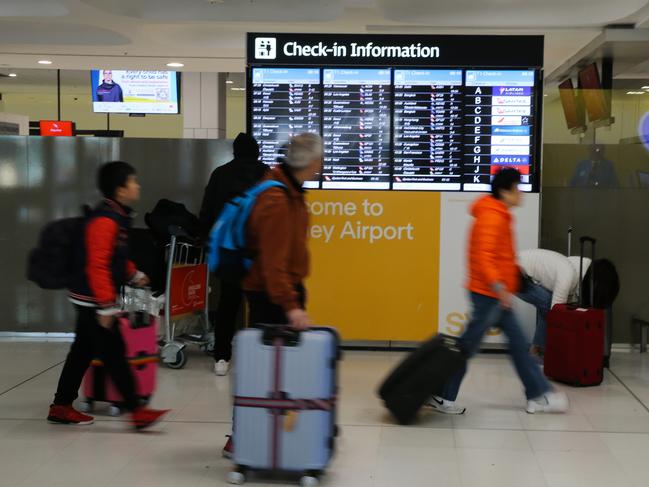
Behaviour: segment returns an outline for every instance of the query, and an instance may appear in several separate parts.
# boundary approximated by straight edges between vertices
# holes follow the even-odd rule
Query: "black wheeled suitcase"
[[[408,424],[412,422],[423,405],[432,395],[440,394],[447,381],[462,368],[466,361],[465,355],[458,347],[456,338],[444,335],[437,335],[423,344],[420,348],[408,355],[391,373],[385,380],[379,390],[379,395],[388,409],[400,424]]]

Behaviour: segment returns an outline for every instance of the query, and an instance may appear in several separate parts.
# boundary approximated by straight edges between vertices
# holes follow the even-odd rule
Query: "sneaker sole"
[[[81,426],[90,425],[94,423],[94,419],[89,421],[75,422],[63,420],[56,418],[52,418],[48,417],[47,419],[48,423],[52,424],[63,425],[79,425]]]
[[[449,415],[463,415],[466,413],[466,409],[465,409],[460,412],[459,411],[455,412],[441,410],[435,407],[430,405],[426,405],[429,409],[436,413],[440,414]]]

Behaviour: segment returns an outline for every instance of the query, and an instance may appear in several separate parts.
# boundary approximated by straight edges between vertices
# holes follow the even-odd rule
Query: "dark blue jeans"
[[[459,339],[459,345],[469,359],[479,351],[480,344],[486,332],[492,327],[500,328],[506,336],[509,342],[509,351],[516,370],[524,386],[527,399],[536,398],[551,390],[551,386],[538,366],[528,352],[528,342],[512,310],[506,310],[501,307],[497,299],[475,293],[470,294],[473,307],[472,317],[463,334]],[[466,364],[445,386],[442,396],[446,400],[455,401],[458,395],[460,387],[467,370]]]
[[[546,336],[546,318],[551,308],[552,302],[552,292],[539,284],[535,283],[531,278],[525,276],[523,288],[517,295],[518,298],[536,307],[537,311],[537,321],[536,328],[533,340],[533,345],[539,346],[542,350],[545,348]]]

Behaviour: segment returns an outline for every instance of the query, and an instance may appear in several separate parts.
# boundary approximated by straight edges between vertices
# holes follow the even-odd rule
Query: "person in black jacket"
[[[226,203],[236,196],[242,193],[263,179],[269,167],[259,161],[259,146],[256,140],[248,134],[240,133],[234,141],[233,146],[234,159],[228,163],[215,169],[211,175],[210,179],[205,191],[199,217],[202,233],[206,240],[210,231]],[[214,354],[216,374],[222,376],[228,374],[232,351],[232,339],[235,331],[237,317],[243,298],[240,283],[220,279],[220,297],[213,321],[215,332],[215,345]]]

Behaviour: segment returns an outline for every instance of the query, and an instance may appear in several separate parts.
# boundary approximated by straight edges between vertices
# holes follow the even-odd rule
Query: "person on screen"
[[[606,159],[604,146],[600,144],[595,144],[590,148],[590,157],[579,162],[570,180],[570,187],[577,188],[617,188],[619,183],[614,164],[611,160]]]
[[[102,83],[96,88],[96,101],[101,102],[123,102],[123,93],[120,85],[114,82],[112,78],[112,70],[104,70]]]
[[[568,408],[568,400],[564,393],[554,391],[552,387],[528,352],[528,342],[512,309],[513,295],[518,291],[520,284],[519,268],[516,260],[513,229],[514,225],[511,209],[520,205],[522,194],[519,189],[521,175],[515,168],[505,168],[496,174],[492,182],[492,194],[478,199],[470,209],[474,219],[470,233],[468,252],[469,276],[468,288],[473,307],[471,319],[462,335],[458,340],[458,345],[469,358],[477,353],[484,336],[491,327],[499,327],[509,340],[509,351],[516,370],[524,386],[527,403],[526,412],[530,414],[541,413],[565,412]],[[446,385],[440,396],[432,396],[427,405],[439,413],[462,415],[467,409],[454,403],[467,370],[466,364]]]

